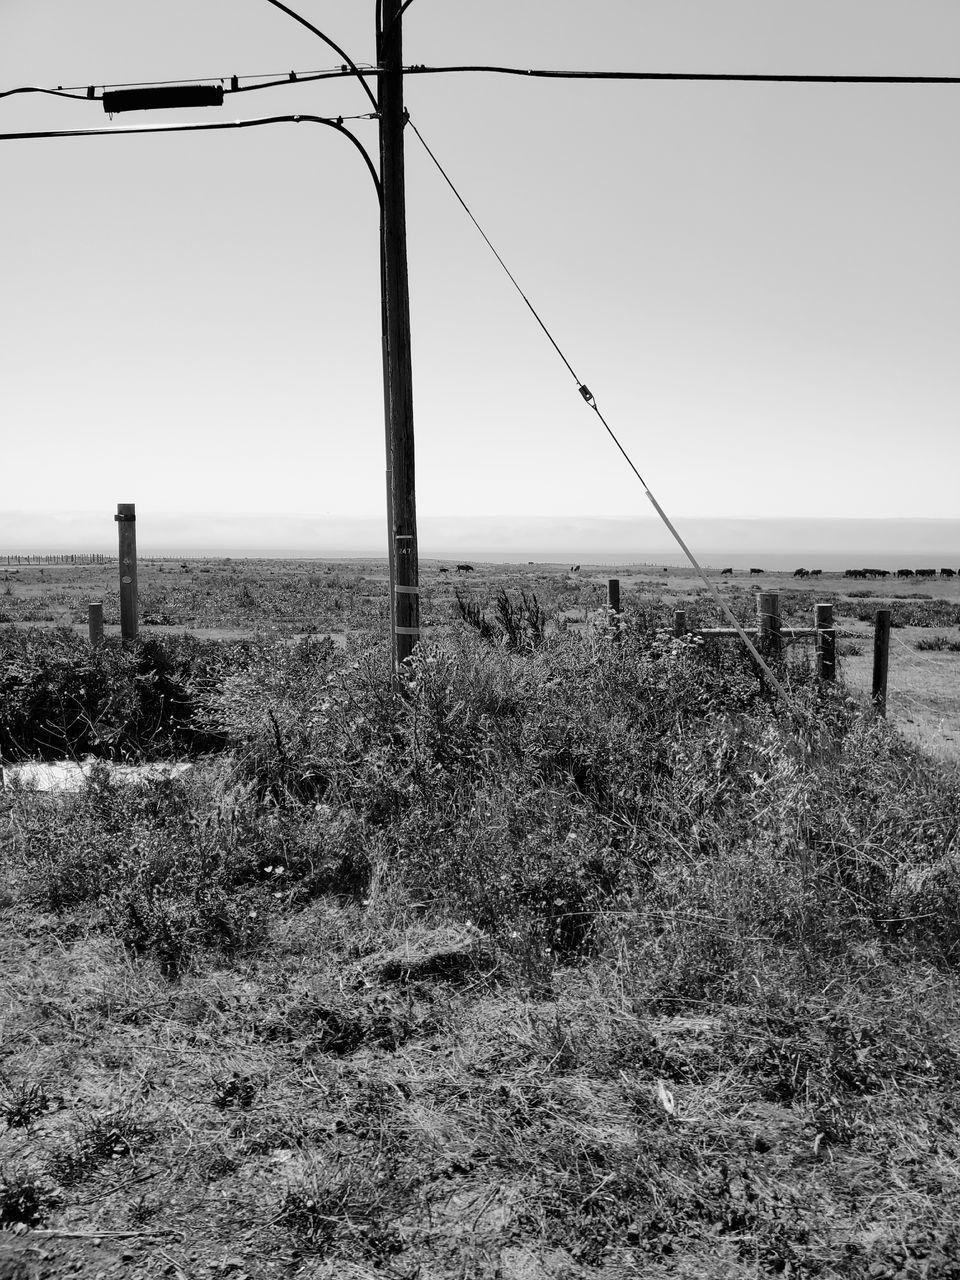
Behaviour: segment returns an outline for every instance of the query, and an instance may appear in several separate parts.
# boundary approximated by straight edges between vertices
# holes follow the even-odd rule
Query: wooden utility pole
[[[114,518],[119,527],[120,618],[122,641],[136,640],[138,628],[136,526],[135,503],[124,504],[120,503]]]
[[[394,657],[398,665],[411,655],[419,638],[419,583],[415,493],[415,471],[411,348],[405,211],[403,70],[402,53],[402,0],[384,0],[382,7],[383,32],[378,34],[378,86],[380,173],[382,188],[381,228],[383,308],[386,381],[385,405],[388,419],[387,468],[392,501],[388,503],[389,535],[393,562]]]

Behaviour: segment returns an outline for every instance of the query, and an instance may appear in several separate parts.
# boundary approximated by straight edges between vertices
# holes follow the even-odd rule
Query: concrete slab
[[[117,764],[89,758],[82,761],[57,761],[51,762],[29,761],[1,766],[2,784],[5,789],[18,788],[46,792],[54,791],[69,792],[81,790],[92,772],[105,770],[111,783],[133,784],[182,777],[194,768],[190,762],[156,762],[139,765]]]

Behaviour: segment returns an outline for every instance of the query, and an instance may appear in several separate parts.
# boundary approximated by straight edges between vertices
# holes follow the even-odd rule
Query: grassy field
[[[785,623],[811,627],[814,602],[832,602],[841,633],[841,667],[849,687],[869,697],[872,674],[872,620],[878,607],[894,607],[889,680],[888,716],[911,741],[948,760],[960,758],[960,579],[870,583],[827,573],[818,579],[795,579],[791,573],[767,573],[755,578],[740,570],[731,578],[711,575],[744,622],[753,617],[756,590],[780,590]],[[388,573],[384,560],[357,560],[344,562],[212,559],[142,561],[139,567],[140,615],[143,634],[158,636],[181,630],[206,638],[239,639],[261,631],[290,636],[331,633],[340,643],[349,637],[388,635]],[[575,574],[568,565],[476,564],[471,574],[458,574],[454,562],[426,561],[422,566],[422,609],[427,632],[442,636],[456,615],[455,598],[458,593],[492,608],[498,591],[533,593],[552,626],[584,627],[605,603],[607,579],[619,577],[625,608],[641,614],[652,625],[671,626],[674,608],[688,609],[691,625],[718,625],[718,609],[692,570],[655,566],[585,566]],[[0,571],[0,624],[86,627],[88,602],[102,601],[107,633],[119,633],[118,569],[115,564],[93,566],[28,566]],[[916,648],[933,640],[952,646],[936,652]]]
[[[807,626],[815,598],[836,602],[846,684],[819,688],[800,644],[787,648],[788,709],[771,701],[735,644],[674,640],[665,627],[677,606],[708,626],[716,613],[686,573],[488,565],[460,578],[424,565],[427,640],[397,691],[389,680],[383,565],[167,563],[141,566],[146,641],[126,650],[112,637],[92,656],[81,633],[88,597],[108,601],[109,578],[23,570],[0,589],[1,755],[188,759],[189,773],[136,787],[97,770],[76,794],[0,791],[0,1277],[357,1278],[441,1280],[620,1280],[624,1277],[960,1277],[960,775],[954,758],[958,654],[916,644],[957,638],[958,605],[949,583],[897,591],[889,723],[875,718],[859,694],[877,596],[860,583],[779,581],[786,622]],[[608,575],[624,583],[624,627],[614,643],[602,613]],[[756,582],[723,580],[734,609],[748,619]],[[899,731],[910,713],[918,734],[943,717],[928,752]]]

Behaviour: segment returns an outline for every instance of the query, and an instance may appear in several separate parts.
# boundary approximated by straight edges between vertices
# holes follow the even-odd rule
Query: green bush
[[[406,666],[402,694],[391,690],[389,667],[376,655],[347,656],[327,646],[264,648],[247,668],[211,694],[207,711],[237,751],[238,767],[286,833],[284,872],[312,892],[364,885],[379,858],[421,903],[463,911],[481,927],[529,952],[569,955],[599,946],[616,910],[644,918],[662,919],[673,987],[688,997],[743,971],[757,930],[780,946],[842,947],[845,930],[934,939],[931,928],[898,924],[910,893],[904,866],[931,863],[927,813],[956,807],[956,786],[945,775],[897,745],[884,724],[863,716],[839,689],[822,688],[802,667],[788,671],[793,713],[771,705],[750,665],[734,646],[674,639],[662,631],[627,630],[618,643],[568,633],[537,652],[491,646],[468,626],[443,646],[423,647]],[[708,941],[704,928],[676,927],[680,899],[696,916],[736,906],[733,920]]]
[[[175,977],[205,948],[239,955],[258,945],[276,912],[323,893],[362,898],[374,882],[388,883],[423,912],[468,918],[528,964],[542,965],[614,945],[628,946],[658,977],[654,1000],[681,1002],[749,990],[750,975],[767,965],[823,963],[867,938],[916,947],[938,964],[956,960],[958,937],[950,907],[956,876],[955,830],[930,817],[960,811],[958,780],[910,749],[838,688],[820,685],[802,664],[782,669],[792,706],[773,703],[740,648],[632,627],[619,636],[560,634],[538,649],[491,645],[465,625],[441,645],[419,647],[395,688],[383,649],[343,652],[327,640],[261,641],[236,654],[235,666],[215,679],[190,673],[195,735],[224,743],[230,754],[187,780],[121,792],[96,776],[79,796],[25,803],[19,827],[28,894],[58,912],[98,903],[122,940]]]
[[[150,638],[129,646],[109,637],[95,651],[72,629],[45,630],[0,628],[0,756],[8,760],[34,756],[51,759],[91,755],[112,759],[165,756],[214,748],[222,743],[209,729],[201,730],[195,722],[196,703],[203,689],[216,680],[226,660],[237,661],[225,646],[184,636],[160,640]]]

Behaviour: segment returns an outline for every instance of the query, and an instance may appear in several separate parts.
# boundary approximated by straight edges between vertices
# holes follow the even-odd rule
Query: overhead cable
[[[435,75],[457,73],[485,73],[529,78],[620,81],[654,81],[890,85],[960,85],[960,76],[946,76],[677,72],[618,71],[597,71],[527,68],[481,64],[438,66],[414,64],[404,67],[404,73],[410,75]],[[209,75],[189,78],[223,82],[227,93],[246,93],[268,88],[346,77],[362,79],[378,75],[378,69],[369,63],[345,63],[340,66],[321,70],[254,73],[239,76],[234,73]],[[94,86],[88,84],[68,86],[23,86],[0,91],[0,98],[25,93],[35,93],[77,98],[94,96],[88,91]],[[100,90],[181,84],[187,81],[182,78],[136,82],[96,83]],[[260,82],[240,84],[241,80]]]
[[[320,39],[338,56],[349,69],[350,73],[356,77],[371,103],[372,107],[376,112],[378,106],[376,98],[367,85],[358,66],[343,49],[320,29],[280,0],[266,0],[266,2],[293,19]]]
[[[791,704],[786,691],[750,639],[741,624],[711,581],[663,508],[659,503],[623,445],[601,411],[592,392],[580,379],[542,319],[481,227],[444,168],[424,139],[413,121],[408,116],[408,123],[434,164],[509,278],[575,381],[582,399],[595,413],[643,489],[652,506],[755,660],[770,686],[789,708]]]
[[[748,73],[674,72],[594,71],[537,69],[490,65],[460,65],[436,67],[417,64],[403,69],[409,74],[488,73],[533,78],[600,80],[623,80],[790,83],[839,84],[960,84],[960,76],[927,76],[816,74]]]
[[[211,132],[234,129],[242,129],[282,123],[315,123],[332,128],[346,137],[360,154],[374,183],[378,199],[382,204],[382,188],[376,168],[369,154],[357,136],[345,126],[345,121],[373,119],[372,113],[353,116],[322,117],[304,113],[286,115],[225,121],[155,124],[96,128],[19,131],[0,133],[0,141],[36,140],[57,138],[195,132]]]

